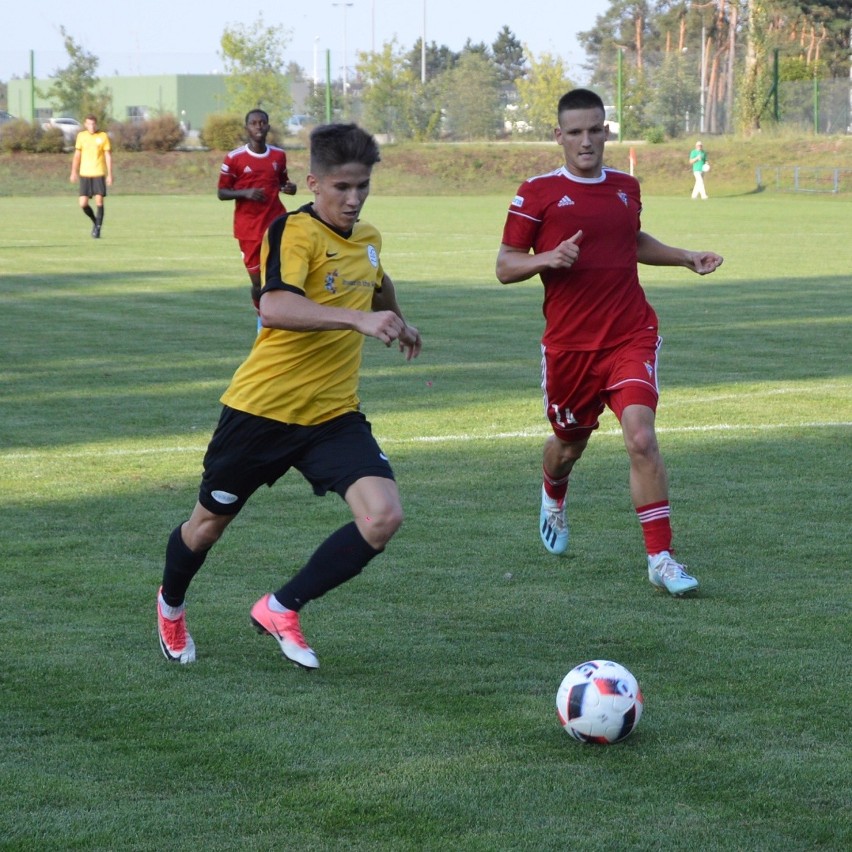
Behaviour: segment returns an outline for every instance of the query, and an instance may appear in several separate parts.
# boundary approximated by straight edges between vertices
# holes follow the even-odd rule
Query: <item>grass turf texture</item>
[[[566,849],[840,849],[849,847],[848,645],[850,489],[849,205],[802,198],[646,199],[645,227],[666,242],[720,250],[727,263],[712,277],[698,278],[683,270],[642,268],[643,280],[663,324],[661,439],[671,477],[677,550],[703,583],[697,598],[678,600],[654,592],[647,582],[640,533],[628,498],[626,458],[615,420],[608,414],[571,481],[571,552],[561,559],[546,555],[536,532],[543,425],[538,386],[540,284],[500,286],[492,274],[507,198],[371,198],[365,214],[385,232],[384,260],[426,345],[415,363],[368,340],[361,398],[399,479],[408,520],[394,541],[361,577],[305,609],[303,626],[323,665],[310,676],[283,662],[273,641],[250,630],[247,611],[260,594],[278,586],[349,513],[335,496],[318,501],[296,473],[258,494],[211,556],[190,590],[188,617],[200,659],[188,669],[165,663],[157,647],[154,602],[167,534],[193,505],[204,448],[218,413],[218,396],[251,344],[255,324],[226,206],[209,197],[111,197],[102,240],[93,241],[72,199],[0,199],[5,230],[0,245],[0,340],[3,373],[0,466],[5,510],[2,531],[0,849]],[[588,747],[570,741],[555,719],[555,690],[570,667],[592,657],[613,658],[630,668],[643,686],[647,708],[635,734],[617,747]]]

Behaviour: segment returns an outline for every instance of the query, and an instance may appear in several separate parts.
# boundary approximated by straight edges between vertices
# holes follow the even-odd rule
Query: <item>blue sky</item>
[[[281,0],[274,4],[220,0],[109,0],[91,7],[62,0],[25,0],[4,16],[0,46],[0,81],[29,72],[30,50],[34,51],[36,77],[46,77],[69,62],[59,29],[63,25],[76,42],[99,59],[99,76],[176,73],[208,73],[220,71],[219,41],[224,28],[238,24],[253,25],[261,12],[267,24],[281,25],[292,32],[286,59],[299,63],[311,77],[316,62],[319,78],[324,79],[326,50],[331,51],[332,78],[340,78],[345,42],[347,66],[354,66],[357,52],[378,48],[395,36],[402,47],[410,48],[424,31],[424,9],[426,39],[459,51],[467,39],[491,44],[504,24],[537,56],[545,52],[562,57],[574,82],[585,83],[584,55],[575,38],[577,32],[589,29],[609,5],[609,0],[539,0],[531,3],[515,0],[353,0],[351,5],[323,0]]]

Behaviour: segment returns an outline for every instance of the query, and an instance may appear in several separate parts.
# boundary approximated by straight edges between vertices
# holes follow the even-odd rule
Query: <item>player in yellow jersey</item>
[[[110,139],[106,132],[98,130],[98,121],[95,115],[89,114],[84,121],[85,130],[77,134],[71,170],[70,181],[74,184],[79,179],[79,204],[83,212],[93,223],[91,236],[99,239],[104,216],[104,199],[107,193],[107,187],[112,185],[113,177]],[[92,197],[95,201],[95,212],[93,212],[89,202]]]
[[[167,545],[163,580],[158,599],[158,625],[161,650],[167,659],[185,664],[195,661],[195,645],[186,628],[184,606],[187,589],[214,544],[254,492],[295,468],[309,481],[318,497],[332,490],[347,502],[354,519],[330,535],[293,577],[273,594],[263,595],[251,610],[251,621],[260,632],[275,636],[285,657],[305,669],[319,668],[318,658],[303,637],[298,614],[304,605],[357,575],[385,547],[404,520],[398,490],[389,461],[373,437],[369,423],[359,409],[358,383],[364,337],[374,337],[390,347],[395,342],[410,361],[421,350],[420,332],[403,318],[393,284],[381,263],[381,235],[359,217],[369,192],[372,168],[381,158],[374,138],[354,124],[334,124],[316,127],[311,135],[310,172],[306,181],[315,201],[277,219],[265,235],[261,251],[262,286],[259,309],[262,328],[249,355],[236,372],[222,399],[224,408],[206,454],[198,501],[188,521],[174,528]],[[297,522],[298,507],[293,507],[282,523]]]

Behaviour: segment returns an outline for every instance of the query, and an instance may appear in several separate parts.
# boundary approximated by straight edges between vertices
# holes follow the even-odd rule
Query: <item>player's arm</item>
[[[76,182],[78,179],[80,162],[82,152],[78,147],[74,152],[72,159],[72,163],[70,177],[70,182]]]
[[[111,186],[113,182],[112,163],[111,151],[105,149],[104,153],[104,157],[107,171],[106,176],[106,185]]]
[[[259,317],[263,327],[305,332],[337,330],[353,330],[368,336],[374,337],[389,345],[403,335],[406,327],[404,320],[392,311],[373,312],[322,305],[314,302],[294,288],[265,290],[260,294]]]
[[[262,187],[252,187],[240,189],[229,188],[220,186],[217,191],[217,196],[219,200],[228,201],[240,199],[262,202],[266,201],[266,195]]]
[[[282,179],[280,183],[280,191],[288,195],[295,195],[297,190],[297,185],[289,179],[288,173],[285,171],[281,176]]]
[[[404,327],[398,338],[400,351],[406,352],[406,360],[410,360],[419,355],[422,347],[422,340],[418,329],[406,322],[398,303],[394,284],[386,272],[382,279],[381,288],[374,292],[372,302],[372,308],[374,312],[390,311],[394,313],[402,320]]]
[[[499,249],[496,266],[496,276],[501,283],[506,284],[524,281],[548,269],[569,269],[579,257],[583,233],[581,229],[571,237],[563,241],[552,250],[538,253],[534,253],[502,243]]]
[[[662,243],[644,231],[639,231],[637,237],[637,257],[639,262],[647,265],[662,266],[682,266],[702,275],[711,273],[722,264],[723,259],[720,255],[707,251],[692,251],[685,249],[673,247]]]

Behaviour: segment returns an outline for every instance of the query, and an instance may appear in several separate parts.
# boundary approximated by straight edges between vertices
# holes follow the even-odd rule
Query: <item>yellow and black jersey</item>
[[[111,152],[111,145],[109,137],[105,131],[97,131],[92,133],[87,130],[83,130],[76,135],[75,149],[81,153],[79,168],[79,177],[105,177],[108,173],[105,152]]]
[[[232,408],[286,423],[315,425],[359,408],[358,382],[364,336],[350,329],[309,332],[262,328],[246,361],[239,367],[221,401]],[[349,234],[342,234],[315,216],[311,204],[276,219],[265,234],[261,250],[262,293],[274,290],[290,290],[323,305],[365,311],[371,310],[373,296],[380,288],[384,275],[380,260],[381,238],[377,228],[360,220]]]

